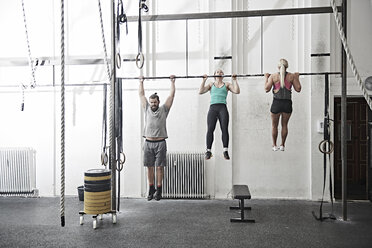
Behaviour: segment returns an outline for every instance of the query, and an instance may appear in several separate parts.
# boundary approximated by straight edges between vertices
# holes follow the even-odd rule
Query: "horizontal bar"
[[[123,62],[135,62],[136,61],[135,57],[134,59],[123,59]]]
[[[330,53],[315,53],[310,55],[312,56],[310,57],[319,57],[326,56],[330,56]]]
[[[214,60],[221,59],[232,59],[232,56],[216,56],[215,55]]]
[[[180,20],[203,19],[208,19],[231,18],[251,17],[272,16],[291,15],[314,14],[320,14],[333,13],[332,7],[310,7],[308,8],[297,8],[279,9],[257,10],[239,11],[219,12],[197,13],[174,14],[160,15],[145,15],[141,16],[141,21],[161,21]],[[128,16],[127,18],[128,22],[138,22],[138,16]],[[337,8],[340,13],[342,11],[342,7],[338,6]]]
[[[328,74],[329,75],[339,75],[342,73],[340,72],[316,72],[312,73],[299,73],[299,75],[306,76],[324,75]],[[192,75],[190,76],[175,76],[176,79],[185,79],[202,78],[205,76],[201,75]],[[237,77],[262,77],[265,75],[261,73],[262,74],[241,74],[235,76]],[[170,76],[152,76],[148,77],[144,77],[144,79],[150,79],[148,80],[155,79],[170,79]],[[138,80],[141,78],[139,77],[117,77],[124,80]],[[220,76],[218,75],[207,75],[208,78],[219,77],[232,77],[232,75],[224,75]]]
[[[90,86],[97,86],[110,85],[110,83],[78,83],[76,84],[65,84],[65,87]],[[315,73],[300,73],[300,75],[305,76],[326,75],[326,74],[331,75],[341,75],[341,72],[317,72]],[[194,76],[177,76],[174,78],[179,79],[186,79],[199,78],[203,78],[203,75],[198,75]],[[235,75],[238,77],[262,77],[265,75],[263,74],[243,74],[239,75]],[[159,76],[157,77],[144,77],[144,79],[150,80],[159,79],[157,80],[166,79],[170,79],[170,76]],[[40,84],[36,86],[36,88],[47,87],[58,87],[61,85],[59,84],[54,84],[56,85],[48,84]],[[20,84],[16,85],[0,85],[1,88],[20,88],[21,86]],[[139,80],[139,77],[117,77],[118,79],[127,80]],[[227,75],[219,76],[209,75],[208,78],[217,77],[232,77],[232,75]]]

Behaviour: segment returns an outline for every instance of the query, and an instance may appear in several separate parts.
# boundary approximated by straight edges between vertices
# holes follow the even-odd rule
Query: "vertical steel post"
[[[186,26],[186,47],[185,51],[186,49],[186,55],[185,53],[186,59],[186,76],[188,76],[188,72],[189,56],[188,40],[188,19],[186,19],[186,24],[185,22]]]
[[[115,108],[116,110],[115,101],[115,94],[116,70],[116,60],[115,62],[116,54],[116,45],[115,41],[116,29],[115,3],[115,0],[111,0],[111,16],[112,20],[111,25],[111,66],[111,80],[110,85],[111,91],[111,95],[110,102],[111,100],[110,115],[110,154],[111,176],[111,200],[112,198],[111,207],[112,211],[116,211],[116,145],[115,122]]]
[[[342,170],[342,210],[343,220],[346,221],[347,219],[347,152],[346,135],[347,113],[347,62],[346,53],[341,43],[342,55],[342,66],[341,70],[342,74],[341,105],[341,148]],[[342,0],[342,24],[344,29],[345,37],[347,36],[347,0]]]
[[[261,67],[261,71],[262,75],[264,73],[263,70],[263,27],[264,29],[263,22],[263,16],[261,16],[260,19],[260,38],[261,36],[260,43],[260,53],[261,51],[260,56]]]

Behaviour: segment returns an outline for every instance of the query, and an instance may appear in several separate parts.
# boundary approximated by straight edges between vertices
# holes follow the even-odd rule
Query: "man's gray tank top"
[[[145,116],[145,120],[144,133],[143,137],[162,138],[168,138],[166,126],[166,119],[168,115],[169,111],[169,109],[164,105],[160,106],[157,111],[153,112],[151,109],[150,104],[147,102],[146,106],[144,110]]]

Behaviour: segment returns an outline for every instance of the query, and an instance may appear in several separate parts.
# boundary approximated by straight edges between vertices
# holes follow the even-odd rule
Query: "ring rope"
[[[139,7],[138,26],[138,53],[136,57],[136,65],[138,69],[142,69],[144,64],[144,56],[142,52],[142,25],[141,14],[142,8],[146,13],[149,10],[146,4],[145,3],[146,0],[139,0]]]
[[[116,51],[117,49],[116,62],[117,68],[120,69],[121,67],[120,44],[120,26],[122,23],[126,23],[126,34],[128,34],[128,26],[127,17],[124,11],[124,5],[122,0],[119,0],[117,5],[117,9],[116,32]]]
[[[338,11],[334,0],[330,0],[332,6],[333,12],[338,29],[341,40],[348,59],[350,65],[354,75],[358,83],[364,97],[368,104],[370,109],[372,110],[372,102],[364,85],[357,69],[352,55],[348,45],[347,42],[343,29],[340,18],[338,16]]]
[[[60,209],[61,219],[61,226],[65,226],[65,90],[64,86],[65,82],[64,73],[65,75],[65,53],[64,55],[65,50],[64,43],[64,0],[61,0],[61,195],[60,203],[61,211]]]

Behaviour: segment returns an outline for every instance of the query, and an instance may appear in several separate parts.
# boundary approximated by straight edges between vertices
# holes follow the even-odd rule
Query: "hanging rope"
[[[36,87],[35,70],[35,66],[33,63],[32,57],[31,54],[30,42],[29,41],[28,31],[26,17],[24,2],[24,0],[22,0],[22,4],[23,16],[25,30],[26,42],[27,42],[28,56],[29,64],[31,72],[31,81],[30,86],[31,88],[35,88]]]
[[[364,97],[368,104],[370,109],[372,110],[372,102],[364,85],[354,62],[354,60],[350,50],[348,46],[346,38],[343,29],[340,18],[338,16],[338,11],[334,0],[330,0],[332,6],[333,12],[338,29],[340,37],[350,65],[353,72],[354,76],[358,83]]]
[[[99,9],[100,19],[101,31],[103,44],[104,56],[104,60],[106,67],[108,80],[111,81],[111,76],[110,65],[109,67],[107,52],[105,38],[103,22],[102,13],[101,4],[100,0],[98,0],[98,5]]]
[[[61,219],[61,227],[65,226],[65,99],[64,76],[65,72],[64,71],[65,64],[64,49],[65,51],[64,44],[64,0],[61,0],[61,196],[60,203],[61,211],[60,209]]]

